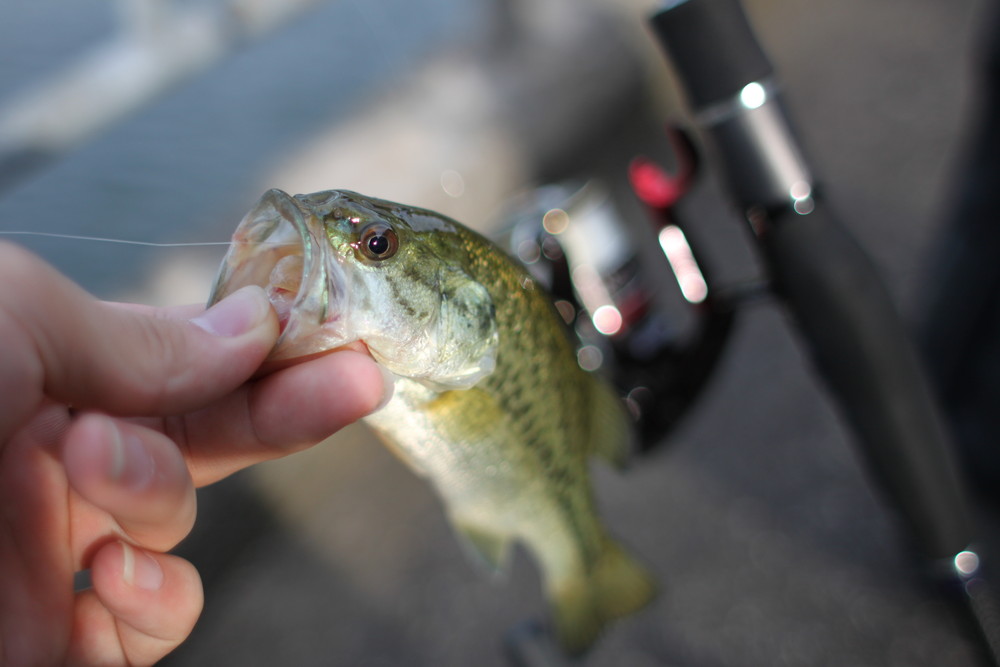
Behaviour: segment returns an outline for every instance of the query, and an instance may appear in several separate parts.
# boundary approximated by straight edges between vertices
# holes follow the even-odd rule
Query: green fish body
[[[652,578],[608,536],[596,515],[587,462],[595,453],[616,464],[624,462],[629,440],[628,421],[613,390],[577,364],[575,348],[549,298],[524,269],[484,237],[439,214],[338,190],[293,197],[272,189],[239,226],[210,301],[214,302],[249,282],[267,287],[284,328],[272,356],[277,359],[309,355],[360,340],[366,344],[373,357],[397,378],[391,401],[365,420],[399,456],[434,485],[455,528],[492,568],[502,569],[512,541],[522,541],[539,562],[561,645],[572,654],[588,648],[610,620],[639,610],[654,596]]]

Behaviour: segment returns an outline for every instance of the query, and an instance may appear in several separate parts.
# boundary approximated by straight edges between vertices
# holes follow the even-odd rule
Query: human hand
[[[279,325],[261,289],[243,289],[204,313],[98,302],[45,263],[15,246],[0,243],[0,540],[0,664],[152,664],[187,638],[202,608],[202,588],[196,570],[184,560],[165,553],[189,532],[195,517],[195,487],[210,483],[249,465],[307,447],[378,407],[386,391],[382,374],[369,356],[344,350],[256,379],[250,379],[276,340]],[[92,588],[74,593],[74,572],[90,568]]]

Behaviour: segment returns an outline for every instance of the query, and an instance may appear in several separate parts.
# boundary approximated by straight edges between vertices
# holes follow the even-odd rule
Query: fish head
[[[308,357],[359,341],[365,344],[373,357],[395,375],[412,378],[437,389],[470,387],[494,369],[498,339],[495,311],[488,289],[471,277],[468,271],[468,237],[457,223],[434,213],[339,190],[292,196],[276,189],[266,193],[237,227],[209,301],[210,305],[242,287],[253,283],[264,288],[279,318],[281,333],[268,359],[275,361]]]

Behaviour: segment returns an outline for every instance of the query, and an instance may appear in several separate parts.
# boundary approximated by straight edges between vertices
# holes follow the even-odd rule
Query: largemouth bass
[[[245,284],[265,287],[283,327],[271,359],[296,359],[361,340],[375,359],[396,377],[394,395],[385,407],[365,420],[406,463],[433,483],[455,528],[492,568],[502,569],[512,541],[521,540],[538,561],[561,645],[572,654],[588,648],[610,620],[637,611],[653,597],[652,577],[610,538],[596,516],[587,462],[595,453],[616,464],[623,461],[628,446],[629,426],[619,400],[610,388],[580,367],[566,327],[546,294],[519,265],[486,238],[434,212],[335,190],[291,197],[280,190],[269,190],[238,226],[209,303],[214,303]]]

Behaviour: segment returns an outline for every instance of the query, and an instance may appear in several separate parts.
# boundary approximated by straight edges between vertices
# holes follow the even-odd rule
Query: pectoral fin
[[[440,276],[440,288],[441,304],[437,326],[436,338],[438,347],[438,370],[436,375],[426,379],[441,387],[463,389],[471,387],[495,369],[498,334],[494,305],[487,289],[464,273],[456,270],[449,270]]]

